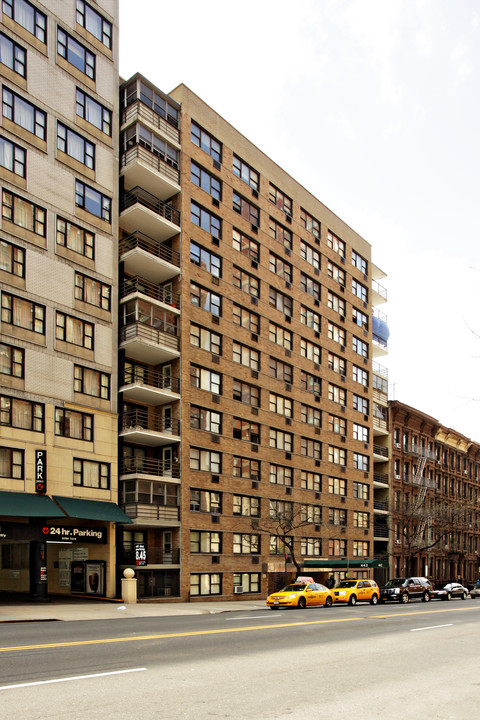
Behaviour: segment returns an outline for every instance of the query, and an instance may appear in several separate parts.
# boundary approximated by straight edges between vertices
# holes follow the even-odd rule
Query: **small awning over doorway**
[[[53,501],[49,496],[37,494],[4,491],[0,491],[0,516],[19,517],[39,517],[44,518],[65,517],[65,513]]]
[[[112,502],[91,500],[58,496],[53,496],[55,501],[64,511],[68,517],[79,519],[107,521],[125,523],[132,523],[132,520],[123,512],[119,506]]]

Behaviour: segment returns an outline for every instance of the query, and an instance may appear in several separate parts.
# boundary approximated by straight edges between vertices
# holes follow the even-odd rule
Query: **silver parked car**
[[[480,597],[480,583],[477,583],[474,587],[470,589],[470,595],[472,599]]]
[[[468,596],[469,593],[468,589],[459,583],[454,582],[443,583],[435,583],[433,591],[433,596],[435,599],[439,599],[447,601],[453,598],[459,598],[465,600]],[[479,595],[480,593],[480,585],[479,587]]]

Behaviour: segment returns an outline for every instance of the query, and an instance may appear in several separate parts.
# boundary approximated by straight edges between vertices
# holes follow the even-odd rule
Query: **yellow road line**
[[[338,618],[331,618],[323,620],[290,622],[272,625],[259,625],[240,628],[229,628],[210,630],[204,630],[150,635],[75,641],[18,646],[0,647],[0,653],[29,650],[108,644],[188,637],[263,630],[270,630],[280,628],[295,627],[326,624],[355,622],[370,619],[380,619],[450,612],[480,609],[480,606],[465,608],[451,608],[406,612],[393,614],[373,615],[362,617]]]

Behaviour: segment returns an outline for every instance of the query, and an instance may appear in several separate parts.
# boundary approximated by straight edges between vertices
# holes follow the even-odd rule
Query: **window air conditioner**
[[[242,594],[243,592],[243,586],[235,586],[234,589],[234,594]]]

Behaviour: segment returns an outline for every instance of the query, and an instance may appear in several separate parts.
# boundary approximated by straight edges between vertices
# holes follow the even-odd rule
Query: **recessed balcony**
[[[143,409],[132,410],[121,414],[121,429],[119,435],[126,441],[152,447],[167,445],[180,441],[180,420],[170,416],[158,415]]]
[[[388,460],[389,456],[389,451],[387,447],[381,445],[375,444],[374,443],[373,449],[374,455],[374,459],[377,460],[384,461]]]
[[[122,479],[132,478],[149,479],[164,479],[177,484],[180,482],[180,466],[179,462],[175,460],[131,456],[129,457],[124,457],[119,469],[119,472]]]
[[[180,390],[180,380],[178,377],[166,376],[163,372],[141,366],[134,365],[125,368],[121,385],[119,389],[123,394],[124,399],[128,401],[137,402],[152,406],[167,404],[180,399],[179,388]]]
[[[383,524],[379,523],[374,523],[374,529],[373,536],[374,534],[374,539],[381,539],[388,540],[389,536],[389,530],[387,526]]]
[[[119,240],[119,255],[127,273],[131,275],[138,276],[155,283],[163,283],[180,274],[180,254],[164,244],[141,232],[137,231]]]
[[[381,514],[388,514],[389,510],[389,504],[388,500],[382,501],[378,500],[374,500],[374,513]]]
[[[135,187],[122,193],[120,199],[120,227],[128,233],[133,233],[138,230],[161,241],[167,240],[180,232],[180,213],[170,204],[165,202],[155,195],[140,187]]]
[[[121,113],[121,130],[135,122],[139,121],[148,127],[148,126],[175,146],[180,147],[180,134],[178,128],[174,126],[148,106],[139,100],[136,100],[123,109]]]
[[[387,473],[374,473],[373,479],[374,481],[374,486],[380,487],[384,487],[389,485],[389,474]]]
[[[134,299],[135,295],[142,295],[152,299],[166,306],[175,313],[179,313],[180,303],[180,294],[172,291],[171,288],[165,288],[149,281],[144,279],[143,277],[135,276],[136,277],[126,278],[120,287],[120,300]]]
[[[124,177],[125,187],[134,187],[139,186],[163,200],[167,199],[180,192],[180,170],[168,163],[165,159],[139,144],[135,144],[120,155],[120,175]]]
[[[157,365],[180,357],[180,349],[179,338],[166,331],[166,323],[160,323],[158,327],[138,322],[134,322],[123,326],[120,330],[120,348],[124,349],[127,357],[137,361],[146,363],[150,365]]]

